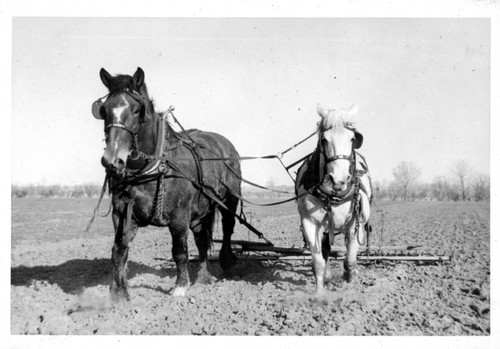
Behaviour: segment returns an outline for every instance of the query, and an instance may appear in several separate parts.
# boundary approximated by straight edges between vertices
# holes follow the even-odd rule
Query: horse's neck
[[[158,126],[158,117],[155,113],[148,122],[146,122],[141,129],[138,135],[140,144],[140,150],[147,154],[153,154],[155,151],[158,138],[160,135],[157,134],[159,133]]]
[[[309,162],[308,171],[308,177],[316,184],[321,182],[323,175],[322,170],[323,172],[323,163],[320,149],[318,143],[318,146],[312,155]]]

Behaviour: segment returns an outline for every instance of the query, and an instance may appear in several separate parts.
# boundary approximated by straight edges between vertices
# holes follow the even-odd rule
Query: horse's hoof
[[[359,272],[356,270],[353,270],[349,271],[344,271],[343,277],[346,282],[349,283],[353,282],[355,280],[356,276]]]
[[[126,301],[130,301],[131,298],[130,297],[128,290],[124,288],[119,289],[111,287],[110,289],[111,295],[111,299],[113,302]]]
[[[320,297],[324,295],[325,293],[325,291],[323,287],[319,288],[317,288],[314,294],[315,297]]]
[[[222,269],[225,273],[229,271],[236,263],[237,261],[237,257],[233,254],[229,255],[231,256],[221,256],[219,262],[220,260],[220,265]]]
[[[188,286],[181,287],[179,286],[175,286],[171,292],[171,295],[175,297],[184,297],[186,294],[188,287]]]
[[[208,273],[203,273],[205,274],[198,275],[195,281],[195,284],[210,285],[215,283],[216,278]]]
[[[331,269],[327,267],[325,271],[325,275],[324,278],[325,283],[332,281],[334,277],[334,275]]]

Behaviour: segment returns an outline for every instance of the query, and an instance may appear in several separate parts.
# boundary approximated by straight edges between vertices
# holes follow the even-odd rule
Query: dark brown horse
[[[139,67],[133,76],[125,75],[112,76],[104,69],[100,69],[100,78],[109,91],[107,96],[96,101],[91,109],[95,117],[104,120],[106,146],[101,162],[107,173],[112,200],[112,218],[115,230],[115,241],[112,249],[113,277],[111,287],[112,296],[129,298],[127,287],[127,262],[130,245],[136,234],[137,228],[149,225],[168,227],[172,237],[172,255],[177,267],[177,279],[171,295],[184,296],[190,284],[188,272],[188,252],[187,239],[189,231],[193,231],[200,258],[200,265],[195,282],[209,284],[215,281],[208,269],[207,254],[211,239],[216,207],[221,211],[223,230],[223,243],[220,254],[220,262],[223,269],[228,270],[236,261],[229,245],[235,222],[235,213],[239,200],[231,192],[241,194],[241,174],[239,156],[233,145],[224,137],[214,133],[192,130],[180,133],[174,131],[165,120],[165,113],[156,113],[144,82],[144,71]],[[203,161],[204,157],[231,158],[224,161]]]

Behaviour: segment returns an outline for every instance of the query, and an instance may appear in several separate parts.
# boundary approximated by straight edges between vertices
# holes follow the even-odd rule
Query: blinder
[[[133,90],[131,91],[127,89],[123,91],[135,100],[141,105],[140,114],[140,121],[143,123],[146,115],[146,108],[145,104],[144,99],[139,93]],[[105,119],[101,113],[101,109],[106,100],[109,94],[105,96],[98,99],[92,103],[92,114],[95,118],[99,120]]]
[[[360,149],[363,143],[363,135],[359,132],[356,129],[352,123],[348,122],[347,121],[344,125],[344,127],[354,132],[353,147],[355,149]]]
[[[92,114],[94,117],[95,118],[99,120],[103,120],[103,116],[101,114],[101,107],[103,106],[105,99],[106,101],[107,96],[106,96],[96,100],[96,101],[92,103]]]
[[[355,138],[353,141],[353,145],[354,149],[360,149],[363,143],[363,135],[359,132],[355,130],[354,131]]]

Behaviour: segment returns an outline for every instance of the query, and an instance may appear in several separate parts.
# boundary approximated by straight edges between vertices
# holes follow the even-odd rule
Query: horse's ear
[[[358,109],[359,109],[357,104],[353,104],[345,113],[350,116],[352,116],[358,113]]]
[[[327,116],[328,114],[328,110],[325,108],[319,103],[317,105],[317,113],[323,118]]]
[[[136,85],[138,88],[142,86],[144,82],[144,72],[139,66],[133,76],[134,82],[135,80]]]
[[[101,68],[100,71],[100,76],[101,80],[106,87],[109,88],[109,85],[110,81],[112,78],[111,74],[110,74],[103,68]]]
[[[353,145],[354,149],[358,149],[362,146],[363,142],[363,135],[359,132],[358,131],[354,131],[354,135],[355,137],[353,141]]]

